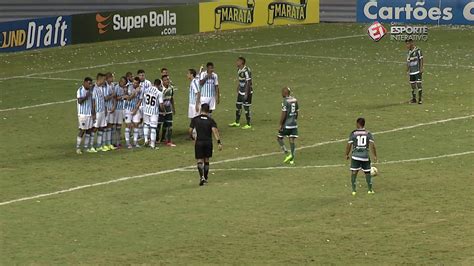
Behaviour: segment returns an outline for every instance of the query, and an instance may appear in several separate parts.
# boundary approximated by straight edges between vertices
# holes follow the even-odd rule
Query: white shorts
[[[78,128],[82,130],[87,130],[92,128],[93,124],[92,116],[90,115],[78,115]]]
[[[196,111],[195,105],[189,105],[188,114],[188,118],[193,118],[199,115],[201,113],[197,112]]]
[[[115,122],[115,118],[117,111],[115,111],[112,113],[107,112],[107,116],[106,118],[107,124],[114,124]]]
[[[201,105],[205,103],[209,104],[210,108],[210,110],[215,110],[216,104],[216,98],[214,97],[201,97]]]
[[[97,128],[102,128],[107,126],[106,115],[105,116],[105,111],[101,111],[103,112],[96,113],[96,118],[94,122],[94,127]]]
[[[152,127],[156,128],[158,127],[158,123],[159,115],[150,115],[144,114],[143,119],[144,123],[150,125]]]
[[[126,111],[122,110],[116,110],[115,113],[115,119],[113,123],[116,124],[120,124],[120,126],[123,122],[124,112]]]
[[[134,116],[133,114],[132,116],[132,112],[128,110],[126,110],[125,113],[125,122],[126,124],[135,123],[140,123],[141,117],[141,113],[139,109]]]

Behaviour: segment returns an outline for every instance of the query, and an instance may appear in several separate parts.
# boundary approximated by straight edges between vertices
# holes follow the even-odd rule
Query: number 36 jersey
[[[352,145],[353,149],[352,150],[352,159],[360,161],[369,161],[369,146],[370,142],[374,142],[374,138],[370,132],[364,129],[357,129],[353,131],[352,131],[349,137],[348,143]]]
[[[143,95],[143,100],[144,106],[143,113],[147,115],[158,115],[160,111],[160,106],[163,102],[163,95],[161,91],[156,87],[155,86],[151,86],[147,88],[145,88]]]

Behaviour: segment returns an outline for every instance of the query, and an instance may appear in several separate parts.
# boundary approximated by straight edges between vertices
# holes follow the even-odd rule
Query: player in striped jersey
[[[250,107],[252,103],[253,90],[252,85],[252,77],[250,68],[246,65],[246,61],[244,57],[240,57],[237,59],[238,75],[237,97],[236,106],[236,117],[235,122],[228,125],[231,127],[240,127],[240,119],[243,105],[246,117],[247,125],[243,126],[242,129],[251,129],[251,116]]]
[[[106,108],[106,113],[107,127],[104,132],[105,144],[103,147],[107,150],[115,150],[115,148],[112,144],[112,133],[115,122],[116,108],[116,97],[115,92],[114,75],[110,72],[106,72],[106,82],[104,87],[104,96]]]
[[[195,69],[189,69],[187,75],[188,80],[190,81],[189,92],[189,101],[188,116],[191,120],[195,117],[200,114],[200,94],[199,77],[197,77],[197,74]],[[194,138],[191,133],[190,139],[193,140]]]
[[[220,93],[219,88],[218,75],[214,71],[214,65],[211,61],[206,64],[207,69],[206,72],[201,73],[200,77],[201,95],[201,104],[207,103],[210,107],[210,114],[216,108],[216,104],[219,104],[220,100]]]
[[[138,76],[140,80],[140,84],[142,95],[145,90],[152,86],[152,83],[148,80],[146,79],[145,75],[145,71],[142,69],[141,69],[137,71],[137,76]],[[143,139],[144,134],[144,130],[143,115],[144,101],[142,101],[142,103],[140,107],[140,110],[142,118],[140,123],[139,126],[139,139]]]
[[[77,101],[78,123],[79,131],[77,136],[76,151],[77,154],[82,154],[80,147],[83,138],[84,136],[84,149],[89,152],[93,152],[90,150],[88,150],[90,139],[90,134],[92,126],[92,99],[90,90],[92,86],[92,80],[90,77],[86,77],[83,82],[82,86],[77,90]]]
[[[160,109],[164,109],[163,100],[163,94],[158,88],[161,84],[161,80],[157,78],[154,82],[154,86],[151,86],[145,89],[143,95],[143,103],[144,101],[143,113],[145,146],[149,145],[149,134],[150,136],[150,146],[152,149],[156,149],[155,142],[156,144],[157,129],[159,121],[159,117]]]
[[[169,82],[169,76],[162,76],[162,88],[163,98],[164,112],[164,116],[162,116],[163,120],[163,129],[165,133],[165,144],[168,146],[173,147],[177,146],[171,141],[172,135],[173,114],[175,114],[174,92],[172,87]]]
[[[118,84],[116,84],[114,88],[115,90],[116,99],[117,103],[115,112],[114,131],[113,138],[115,147],[120,148],[121,148],[121,131],[124,115],[124,103],[126,102],[125,98],[128,93],[127,82],[127,78],[124,76],[122,76]]]
[[[97,133],[96,150],[99,151],[107,151],[107,149],[103,147],[103,134],[104,130],[107,125],[105,111],[106,113],[105,100],[103,92],[104,92],[103,86],[105,85],[105,75],[98,72],[95,85],[92,92],[92,103],[93,107],[92,109],[92,113],[94,120],[94,133]],[[93,135],[90,142],[93,142]]]
[[[125,124],[126,122],[125,136],[126,144],[129,149],[133,148],[130,142],[130,132],[133,131],[133,138],[135,147],[139,147],[138,142],[138,127],[141,120],[141,113],[138,111],[141,105],[142,97],[142,93],[140,90],[140,81],[139,77],[135,77],[133,81],[133,89],[125,98],[127,101],[125,113]]]

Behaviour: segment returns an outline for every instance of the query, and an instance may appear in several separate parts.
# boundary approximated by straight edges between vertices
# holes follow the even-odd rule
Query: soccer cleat
[[[286,163],[290,162],[293,158],[294,157],[290,154],[288,154],[285,158],[283,162]]]
[[[207,181],[203,178],[205,177],[201,177],[200,179],[199,186],[203,186],[206,182]]]
[[[81,149],[77,148],[76,150],[76,154],[82,154],[82,153]]]
[[[142,147],[138,144],[135,144],[135,148],[140,148]]]
[[[114,146],[110,144],[110,145],[107,146],[109,150],[116,150],[116,146],[115,148]]]
[[[89,153],[97,153],[97,150],[93,147],[92,147],[86,151]]]
[[[149,147],[153,150],[159,150],[159,147],[157,146],[151,146]]]
[[[167,142],[166,145],[167,146],[172,147],[176,147],[176,145],[175,144],[171,142]]]
[[[144,143],[144,146],[147,147],[149,146],[149,142],[147,139]]]
[[[295,164],[294,160],[292,160],[288,163],[291,165],[294,165]]]
[[[422,104],[423,103],[421,99],[420,101],[419,99],[418,104]]]
[[[133,147],[130,143],[127,147],[128,149],[132,149]]]
[[[370,190],[369,189],[368,194],[375,194],[374,190]]]
[[[409,103],[414,104],[412,103],[417,103],[417,102],[415,98],[411,99]]]
[[[250,129],[253,127],[250,125],[246,125],[241,128],[243,129]]]
[[[353,190],[352,195],[355,196],[356,194],[355,190],[354,192]]]
[[[105,152],[109,151],[109,149],[107,145],[103,145],[101,148],[101,151]]]
[[[230,127],[240,127],[240,123],[234,122],[228,125]]]

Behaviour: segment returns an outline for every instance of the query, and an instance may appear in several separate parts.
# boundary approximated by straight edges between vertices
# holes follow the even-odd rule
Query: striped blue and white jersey
[[[122,97],[124,94],[124,90],[129,88],[126,88],[128,87],[123,88],[118,84],[116,84],[114,88],[114,90],[117,98],[118,97]],[[126,102],[126,100],[120,99],[121,100],[117,100],[116,110],[124,110],[124,102]]]
[[[149,80],[145,79],[144,81],[140,82],[140,84],[142,95],[143,97],[143,93],[149,88],[152,87],[152,83]],[[145,104],[143,100],[142,102],[142,106],[145,106]]]
[[[88,98],[80,104],[77,101],[77,109],[78,115],[83,115],[90,116],[92,112],[92,98],[90,94]],[[82,85],[77,91],[77,99],[86,97],[88,90],[86,90]]]
[[[143,101],[141,102],[144,102],[144,106],[143,113],[147,115],[158,115],[160,111],[160,106],[163,102],[163,95],[161,91],[156,87],[155,86],[151,86],[144,91]]]
[[[132,90],[129,94],[130,95],[135,94],[135,97],[132,98],[127,101],[128,102],[126,106],[126,110],[131,111],[133,111],[137,106],[139,102],[142,98],[143,93],[141,92],[140,87],[137,88]]]
[[[95,84],[93,90],[92,94],[92,98],[94,102],[95,106],[95,112],[97,113],[106,111],[105,110],[105,101],[103,91],[103,89]]]
[[[107,97],[112,95],[114,91],[114,85],[113,83],[107,84],[109,83],[105,83],[103,87],[102,86],[104,93],[104,97]],[[112,98],[108,100],[105,100],[105,104],[107,108],[107,111],[111,111],[113,107],[114,103],[115,100]]]
[[[212,73],[210,77],[205,81],[204,85],[202,85],[200,90],[201,92],[201,96],[204,97],[216,97],[217,93],[216,85],[217,86],[219,85],[218,80],[218,76],[216,73]],[[204,72],[200,74],[200,80],[204,80],[204,78],[208,75],[207,72]]]
[[[200,89],[199,82],[199,78],[197,77],[190,82],[189,95],[189,105],[195,105],[196,102],[197,94],[198,93]]]

